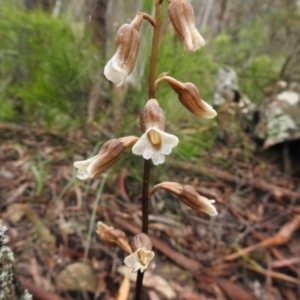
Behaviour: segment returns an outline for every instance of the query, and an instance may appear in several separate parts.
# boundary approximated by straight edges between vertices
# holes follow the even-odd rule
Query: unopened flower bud
[[[132,252],[131,248],[127,240],[126,236],[124,232],[118,229],[108,226],[101,222],[97,222],[97,233],[101,238],[103,241],[109,244],[115,244],[117,245],[127,253],[131,254]]]
[[[160,78],[158,78],[158,83],[164,80],[168,83],[173,90],[178,94],[178,98],[183,105],[192,113],[198,116],[204,117],[209,119],[214,117],[217,115],[216,111],[212,108],[213,107],[201,99],[199,92],[197,88],[194,84],[189,82],[183,83],[169,76],[163,76]]]
[[[193,186],[187,185],[182,185],[178,183],[174,182],[163,182],[156,185],[149,191],[149,196],[156,192],[157,189],[161,188],[178,196],[179,199],[186,205],[197,211],[201,211],[206,213],[212,216],[218,215],[216,208],[212,204],[216,200],[210,200],[204,197],[199,195],[197,191]]]
[[[131,73],[135,65],[138,54],[139,47],[140,43],[140,38],[138,30],[143,19],[143,15],[138,13],[134,20],[129,24],[125,24],[121,26],[117,33],[116,42],[116,46],[117,50],[113,57],[109,60],[104,69],[104,74],[107,79],[118,85],[122,84],[127,76]]]
[[[138,139],[137,137],[133,136],[124,137],[119,139],[114,139],[110,140],[103,144],[103,145],[100,149],[98,154],[86,160],[82,161],[78,161],[74,163],[74,167],[78,169],[77,177],[82,180],[87,180],[85,179],[91,178],[104,172],[114,164],[122,155],[125,149],[133,145]]]
[[[133,272],[135,272],[139,270],[142,272],[147,268],[150,262],[154,257],[155,255],[153,251],[151,251],[152,247],[152,242],[148,235],[144,234],[145,233],[140,233],[134,237],[132,243],[132,247],[133,253],[126,257],[124,261],[124,263],[128,266],[133,268]]]
[[[193,52],[199,49],[203,46],[205,46],[205,41],[196,28],[195,23],[195,17],[193,8],[189,0],[168,0],[169,4],[168,9],[169,16],[178,37],[183,44],[185,50]]]
[[[165,115],[163,110],[159,105],[156,99],[150,99],[146,104],[141,114],[140,119],[141,129],[142,127],[143,132],[147,131],[149,128],[154,127],[161,130],[165,130],[165,122],[166,120]]]

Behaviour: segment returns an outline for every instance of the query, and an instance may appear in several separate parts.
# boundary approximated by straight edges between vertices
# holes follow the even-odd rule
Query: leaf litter
[[[169,161],[174,171],[174,181],[185,173],[185,180],[192,183],[203,196],[217,199],[218,217],[211,219],[201,213],[192,211],[164,192],[159,192],[164,205],[157,199],[151,200],[158,205],[151,205],[150,232],[156,253],[155,259],[146,275],[149,280],[144,280],[148,299],[179,299],[212,300],[297,299],[300,292],[300,233],[300,194],[297,190],[300,185],[299,178],[292,178],[282,173],[272,164],[262,165],[257,157],[252,156],[246,164],[228,156],[232,163],[225,167],[211,163],[204,166],[194,164]],[[91,155],[77,145],[85,145],[89,142],[80,130],[71,130],[62,136],[56,132],[48,132],[37,128],[15,127],[2,124],[0,143],[0,220],[8,229],[8,246],[14,251],[17,271],[23,284],[38,299],[133,299],[135,276],[126,273],[123,263],[124,255],[115,247],[110,248],[100,242],[94,231],[88,255],[84,255],[87,239],[88,226],[97,191],[96,181],[102,181],[100,177],[87,184],[74,179],[72,165],[75,154],[80,148],[83,156]],[[130,176],[130,170],[124,168],[119,176],[113,176],[106,186],[100,204],[97,209],[96,220],[114,224],[131,235],[138,233],[141,220],[139,196],[131,187],[136,185],[135,179]],[[211,161],[215,153],[205,153],[201,161]],[[224,154],[225,159],[229,152],[222,149],[215,149]],[[36,163],[35,175],[29,166]]]

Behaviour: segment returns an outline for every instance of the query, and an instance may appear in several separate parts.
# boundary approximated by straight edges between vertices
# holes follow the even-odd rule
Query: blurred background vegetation
[[[142,43],[136,68],[126,84],[120,88],[113,87],[102,75],[105,63],[114,52],[114,37],[118,28],[133,18],[135,11],[142,10],[148,13],[152,12],[153,0],[138,1],[134,0],[71,0],[0,0],[0,121],[37,125],[52,130],[61,130],[69,128],[80,128],[85,130],[91,126],[106,128],[115,137],[134,133],[139,134],[138,121],[138,114],[147,99],[149,44],[151,40],[149,24],[142,24]],[[253,102],[258,103],[262,100],[265,87],[272,85],[277,80],[300,80],[300,22],[299,1],[289,0],[260,0],[244,1],[234,0],[208,1],[193,0],[198,25],[208,45],[196,53],[187,54],[177,39],[168,18],[163,18],[162,35],[159,54],[158,73],[169,71],[170,75],[182,81],[190,81],[196,84],[202,96],[207,102],[211,102],[218,69],[225,65],[233,67],[237,72],[241,89]],[[183,109],[173,91],[163,83],[158,90],[157,97],[166,112],[170,132],[174,133],[180,130],[182,137],[190,141],[189,146],[182,144],[177,151],[178,156],[190,158],[198,154],[200,149],[208,149],[213,145],[216,134],[215,123],[203,121],[193,117]]]

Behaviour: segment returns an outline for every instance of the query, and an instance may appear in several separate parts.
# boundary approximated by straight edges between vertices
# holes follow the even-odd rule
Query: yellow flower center
[[[147,256],[146,254],[143,250],[139,250],[141,251],[137,251],[139,252],[137,253],[140,264],[144,266],[146,265],[148,258],[147,260]]]
[[[161,142],[161,137],[159,133],[155,130],[151,129],[147,134],[147,136],[153,146],[158,148],[159,146],[160,148]]]

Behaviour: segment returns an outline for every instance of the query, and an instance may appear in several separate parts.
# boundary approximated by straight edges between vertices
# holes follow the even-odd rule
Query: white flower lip
[[[122,155],[124,150],[133,144],[137,139],[137,137],[131,136],[118,139],[111,139],[104,143],[100,149],[98,154],[86,160],[82,161],[78,161],[74,163],[74,167],[78,169],[77,177],[82,180],[88,179],[100,174],[104,172],[114,164]]]
[[[133,253],[126,257],[125,256],[124,262],[126,266],[133,268],[133,272],[137,272],[139,270],[142,272],[144,272],[153,258],[154,258],[155,254],[153,251],[146,250],[142,248],[137,249],[134,253]]]
[[[205,212],[211,216],[215,216],[219,214],[218,213],[214,205],[211,204],[216,202],[212,199],[208,199],[204,197],[199,195],[198,198],[200,203],[201,201],[204,205],[205,203]]]
[[[74,162],[73,166],[78,169],[77,172],[77,178],[82,179],[80,180],[85,180],[89,178],[93,178],[94,177],[93,170],[93,166],[96,161],[97,161],[98,155],[96,155],[91,158],[87,159],[88,160]]]
[[[205,46],[205,41],[195,26],[194,22],[189,21],[185,22],[183,21],[182,27],[184,39],[183,43],[184,45],[184,49],[187,51],[194,52]]]
[[[169,16],[178,37],[183,44],[186,51],[194,52],[201,48],[201,47],[205,46],[205,41],[197,29],[195,23],[195,17],[194,10],[189,0],[168,0],[169,4],[168,8]]]
[[[124,66],[122,67],[120,60],[118,57],[118,53],[116,53],[107,63],[104,69],[104,74],[107,79],[114,83],[118,86],[122,85],[126,78],[129,74],[131,70],[127,68]]]
[[[121,85],[124,81],[127,76],[131,73],[134,68],[137,59],[139,48],[140,42],[140,38],[138,30],[140,23],[142,19],[141,15],[137,15],[131,24],[123,24],[119,29],[117,33],[116,40],[116,52],[106,65],[104,70],[104,74],[107,79],[111,81],[117,85]]]
[[[217,114],[217,113],[210,104],[209,104],[203,100],[202,99],[203,108],[204,106],[203,113],[203,117],[209,119],[214,118]]]
[[[164,163],[165,159],[165,155],[169,155],[174,147],[177,146],[179,141],[177,137],[173,135],[167,133],[154,127],[148,129],[133,146],[132,151],[135,155],[142,155],[144,159],[152,159],[153,165],[158,165]],[[159,148],[154,147],[149,139],[147,134],[151,129],[159,133],[161,140],[161,144]]]

